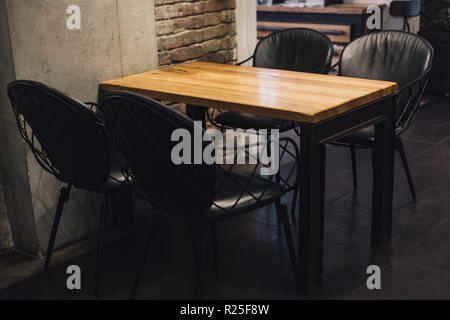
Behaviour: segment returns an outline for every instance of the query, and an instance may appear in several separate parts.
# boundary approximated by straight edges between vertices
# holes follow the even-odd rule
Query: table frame
[[[375,143],[373,165],[373,188],[372,211],[371,238],[372,245],[381,245],[390,240],[392,224],[394,155],[395,117],[395,107],[396,95],[394,94],[315,124],[299,123],[301,132],[300,155],[301,166],[300,170],[299,207],[298,268],[298,281],[297,285],[298,293],[302,296],[309,296],[315,292],[322,283],[323,275],[324,210],[325,186],[325,145],[333,142],[371,125],[375,125]],[[187,105],[187,115],[194,120],[205,121],[204,107]]]

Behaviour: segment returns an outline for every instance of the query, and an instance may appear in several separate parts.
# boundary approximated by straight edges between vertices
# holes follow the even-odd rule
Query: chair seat
[[[370,126],[370,127],[365,128],[354,133],[338,141],[340,142],[349,143],[353,143],[357,145],[370,146],[375,142],[375,130],[374,126]]]
[[[233,128],[252,129],[258,130],[261,129],[279,129],[281,133],[294,128],[295,124],[294,122],[256,115],[231,111],[229,111],[216,116],[214,120],[218,123],[225,126]]]
[[[243,172],[232,172],[227,178],[222,170],[217,169],[217,184],[220,185],[226,179],[215,198],[214,203],[210,209],[204,214],[204,218],[208,220],[223,220],[255,210],[265,206],[273,202],[283,196],[287,191],[283,186],[268,179],[255,175],[249,183],[249,173]],[[239,200],[239,197],[243,191],[241,186],[245,186],[249,192],[245,192]],[[255,195],[256,199],[249,194]]]

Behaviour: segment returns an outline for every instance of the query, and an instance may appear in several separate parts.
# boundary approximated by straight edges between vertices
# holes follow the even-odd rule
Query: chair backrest
[[[32,150],[36,159],[42,167],[61,181],[68,183],[80,188],[96,188],[109,178],[110,170],[110,160],[105,126],[101,118],[84,104],[55,89],[38,82],[32,81],[19,80],[8,84],[8,93],[20,132],[25,140]]]
[[[253,66],[258,67],[305,72],[315,72],[317,73],[324,72],[331,64],[334,53],[333,44],[327,36],[315,30],[303,28],[295,28],[293,29],[287,29],[273,33],[262,39],[258,44],[255,50],[254,55]]]
[[[384,31],[382,32],[374,33],[364,36],[353,41],[345,47],[341,55],[339,74],[345,76],[390,81],[397,82],[400,88],[420,77],[431,66],[433,55],[433,47],[423,38],[414,34],[400,31]]]
[[[110,136],[110,144],[112,149],[120,152],[126,159],[127,165],[122,170],[133,178],[133,182],[140,192],[159,209],[167,210],[178,215],[200,215],[210,208],[214,199],[216,178],[215,166],[203,164],[174,164],[171,157],[173,148],[180,142],[171,140],[173,132],[177,129],[187,130],[191,138],[190,143],[194,150],[194,129],[197,124],[182,114],[154,100],[128,92],[107,92],[100,99],[101,108]]]
[[[400,90],[399,99],[397,106],[397,132],[399,133],[410,122],[422,95],[427,82],[426,77],[431,68],[434,52],[433,48],[429,42],[423,38],[415,34],[399,31],[382,31],[384,32],[373,33],[362,37],[355,40],[345,47],[341,55],[339,74],[344,76],[388,81],[397,82]]]
[[[390,14],[391,16],[402,17],[414,17],[419,15],[421,10],[421,1],[392,1],[390,4]]]

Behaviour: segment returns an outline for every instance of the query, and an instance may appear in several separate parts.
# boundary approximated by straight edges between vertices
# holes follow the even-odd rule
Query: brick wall
[[[162,66],[197,60],[225,63],[228,63],[236,60],[236,42],[235,37],[236,33],[235,22],[235,0],[155,0],[156,26],[158,41],[158,53],[159,65]]]

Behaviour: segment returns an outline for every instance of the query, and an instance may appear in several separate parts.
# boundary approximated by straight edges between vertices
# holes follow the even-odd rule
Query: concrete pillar
[[[1,182],[4,195],[4,199],[11,229],[12,239],[17,248],[34,254],[38,253],[39,247],[34,220],[27,166],[24,145],[17,131],[17,126],[14,119],[13,113],[7,103],[6,87],[7,83],[16,79],[15,69],[9,22],[8,10],[8,4],[6,0],[0,0],[0,110],[0,166],[2,179]]]
[[[99,82],[129,74],[150,70],[157,67],[157,51],[153,0],[0,0],[0,84],[0,162],[6,206],[15,247],[36,255],[45,252],[60,186],[59,182],[41,169],[19,136],[11,109],[6,98],[6,84],[16,79],[30,79],[40,81],[64,91],[81,101],[96,101]],[[64,212],[57,241],[57,247],[64,246],[84,237],[96,229],[101,199],[90,193],[77,190],[72,194],[69,204]],[[81,11],[81,29],[71,30],[67,28],[66,22],[70,15],[66,11],[70,5],[77,5]]]
[[[256,1],[252,0],[237,0],[236,3],[236,25],[237,33],[236,37],[237,41],[237,53],[238,61],[242,61],[251,56],[253,53],[257,43],[256,9]],[[251,65],[251,62],[247,63]]]

